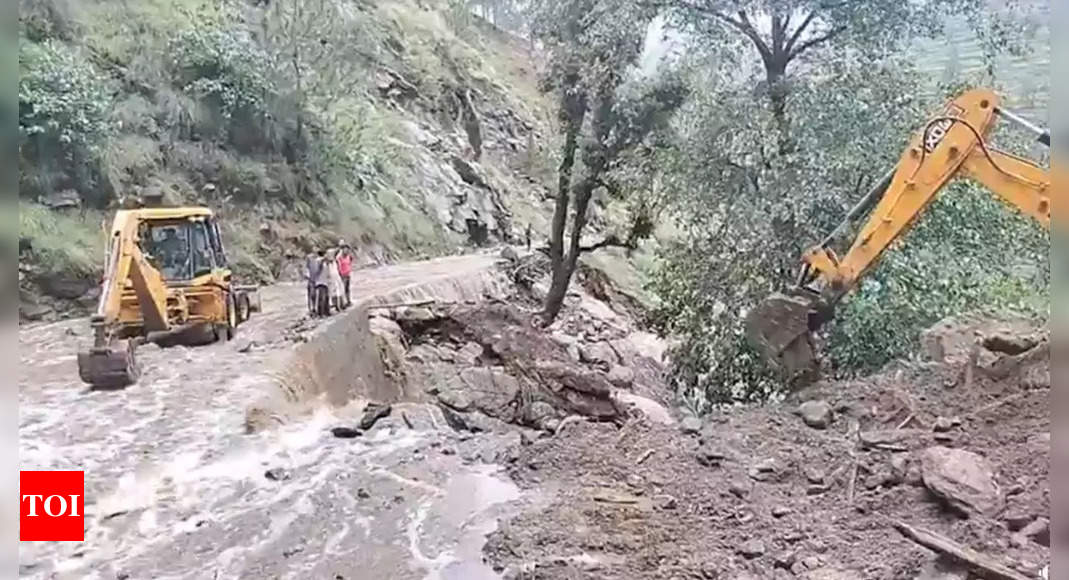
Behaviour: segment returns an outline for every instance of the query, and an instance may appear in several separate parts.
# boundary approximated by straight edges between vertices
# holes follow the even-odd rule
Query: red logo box
[[[20,471],[20,541],[84,541],[84,471]]]

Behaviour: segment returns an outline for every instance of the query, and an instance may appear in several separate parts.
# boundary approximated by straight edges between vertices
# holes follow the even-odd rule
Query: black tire
[[[236,334],[237,328],[238,313],[233,294],[227,293],[225,298],[226,304],[226,322],[214,325],[216,340],[221,341],[228,341],[234,338]]]
[[[241,294],[238,300],[237,323],[241,324],[245,322],[250,318],[251,308],[249,297],[245,294]]]

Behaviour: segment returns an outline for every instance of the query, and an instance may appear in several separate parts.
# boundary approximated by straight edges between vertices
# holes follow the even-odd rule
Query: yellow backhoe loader
[[[95,387],[118,388],[135,383],[140,373],[134,354],[137,344],[148,340],[166,346],[173,344],[199,344],[232,338],[240,324],[261,307],[256,287],[236,285],[227,263],[218,225],[212,210],[201,207],[143,207],[116,212],[107,242],[104,276],[98,307],[90,322],[93,333],[93,347],[78,353],[79,376],[83,381]]]
[[[875,266],[887,247],[906,233],[943,187],[956,178],[968,178],[986,187],[1005,201],[1049,230],[1051,181],[1049,170],[1033,162],[990,147],[985,140],[997,120],[1007,120],[1033,133],[1040,143],[1050,147],[1050,132],[1001,107],[998,96],[988,89],[974,89],[957,96],[912,139],[895,168],[885,175],[848,214],[845,220],[819,244],[804,252],[800,274],[791,290],[768,297],[748,314],[745,323],[748,342],[784,373],[786,380],[798,386],[816,379],[820,367],[813,348],[812,333],[832,318],[834,307]],[[831,247],[856,220],[868,212],[868,217],[845,255],[837,255]]]

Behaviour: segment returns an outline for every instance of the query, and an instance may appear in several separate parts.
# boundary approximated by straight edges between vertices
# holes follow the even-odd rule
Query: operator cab
[[[222,247],[217,224],[211,217],[195,216],[189,218],[148,220],[142,223],[140,232],[141,248],[153,266],[158,269],[165,280],[170,282],[191,280],[211,273],[214,269],[227,267],[226,257]]]

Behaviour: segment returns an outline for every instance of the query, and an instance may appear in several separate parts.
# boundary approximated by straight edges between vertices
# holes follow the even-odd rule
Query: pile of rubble
[[[1049,416],[1050,390],[1049,345],[1045,331],[1024,321],[972,321],[941,325],[924,336],[930,362],[896,363],[880,374],[856,381],[820,383],[785,405],[731,410],[667,427],[638,417],[617,425],[574,421],[553,435],[526,442],[508,470],[523,488],[557,490],[544,504],[502,524],[486,548],[487,559],[510,578],[655,578],[864,580],[881,578],[966,580],[970,578],[1031,579],[1042,577],[1050,560]]]
[[[526,308],[522,301],[502,302],[482,306],[437,304],[408,305],[374,310],[370,327],[377,338],[387,372],[401,386],[407,400],[437,403],[448,416],[474,430],[490,430],[511,424],[555,434],[570,416],[621,424],[637,413],[660,424],[674,422],[663,405],[667,390],[663,382],[663,344],[656,336],[636,329],[632,321],[581,291],[570,297],[569,305],[557,323],[546,329],[538,327],[535,308]]]

